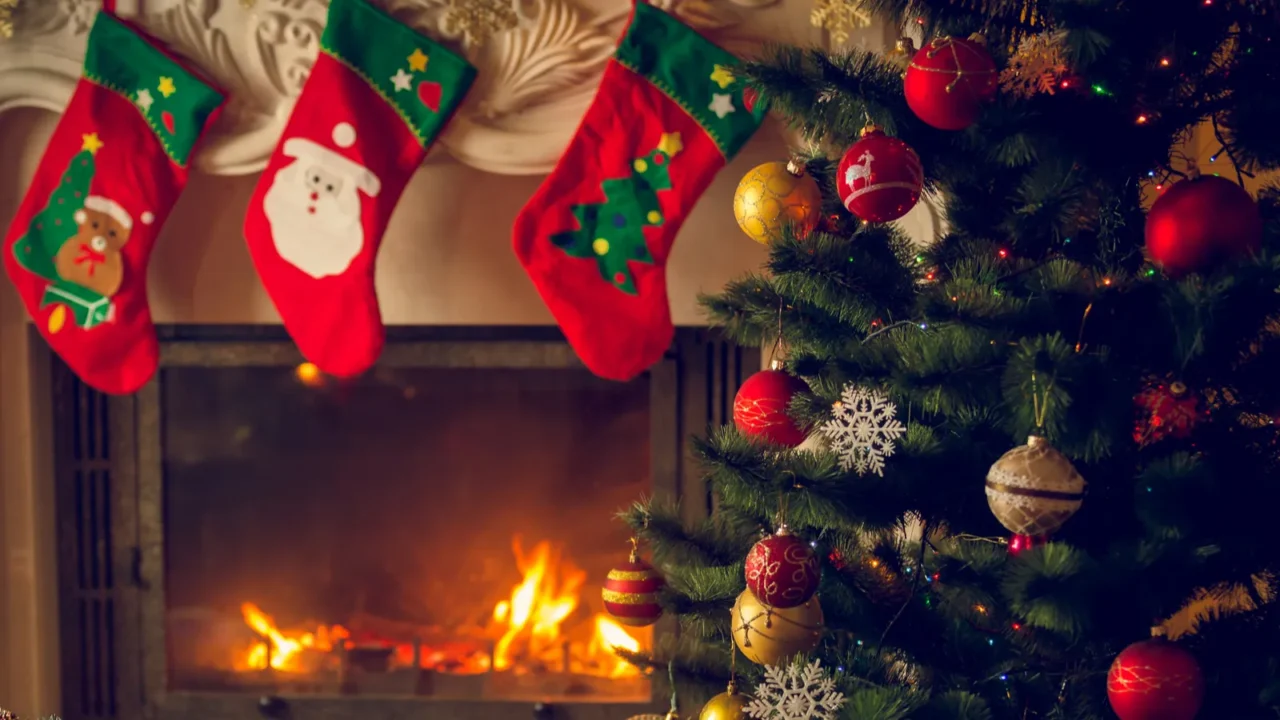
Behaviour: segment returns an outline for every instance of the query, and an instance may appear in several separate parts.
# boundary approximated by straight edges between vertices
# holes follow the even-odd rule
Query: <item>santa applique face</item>
[[[283,153],[294,160],[276,173],[263,201],[264,213],[269,224],[275,248],[282,258],[313,278],[341,275],[364,247],[364,233],[361,218],[361,193],[375,198],[380,192],[380,179],[367,168],[307,138],[293,137],[284,141]],[[338,148],[348,148],[355,144],[356,132],[351,124],[342,122],[333,129],[332,140]]]
[[[121,250],[128,240],[133,227],[132,217],[116,201],[97,195],[89,195],[85,200],[82,208],[75,212],[74,217],[78,233],[64,242],[54,257],[54,266],[60,279],[92,291],[104,297],[111,297],[119,291],[124,279],[124,260]]]

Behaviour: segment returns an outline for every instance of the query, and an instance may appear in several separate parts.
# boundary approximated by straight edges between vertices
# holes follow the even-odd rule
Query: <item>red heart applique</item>
[[[743,98],[744,106],[748,113],[753,112],[756,103],[758,99],[758,91],[752,87],[747,87],[743,92]]]
[[[423,81],[417,87],[417,92],[418,98],[422,104],[432,111],[437,112],[439,108],[442,97],[442,87],[439,82]]]
[[[167,132],[171,135],[175,133],[175,121],[171,112],[167,111],[163,111],[161,115],[162,123]]]

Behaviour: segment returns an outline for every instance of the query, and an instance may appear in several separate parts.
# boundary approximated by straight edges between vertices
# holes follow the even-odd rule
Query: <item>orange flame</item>
[[[418,647],[419,666],[457,675],[493,671],[523,672],[545,670],[618,678],[640,676],[640,671],[617,656],[614,648],[638,652],[650,637],[648,629],[628,630],[603,613],[593,615],[580,612],[580,594],[588,574],[563,557],[563,552],[548,541],[541,541],[526,555],[519,537],[513,538],[513,552],[523,580],[512,589],[509,598],[496,602],[487,629],[474,629],[492,642],[491,654],[465,643],[448,643],[435,647]],[[234,661],[236,671],[274,670],[291,673],[313,672],[323,656],[350,639],[352,634],[341,625],[322,626],[306,631],[283,631],[272,618],[251,602],[241,605],[244,621],[260,638]],[[397,667],[412,667],[415,654],[413,645],[391,643]],[[644,642],[630,633],[643,632]]]
[[[320,626],[314,631],[288,632],[282,631],[272,618],[254,604],[246,602],[240,606],[245,623],[260,637],[236,664],[236,669],[243,671],[272,669],[287,672],[304,672],[309,669],[304,660],[304,652],[330,653],[336,644],[349,637],[349,632],[339,624],[331,627]]]

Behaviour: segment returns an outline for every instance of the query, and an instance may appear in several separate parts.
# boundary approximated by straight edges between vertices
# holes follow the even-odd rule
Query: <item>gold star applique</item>
[[[673,157],[681,151],[683,147],[681,136],[679,132],[673,133],[662,133],[657,149],[665,154],[669,157]]]
[[[735,82],[735,76],[729,68],[723,65],[716,64],[709,78],[718,85],[722,90]]]
[[[82,134],[82,150],[90,152],[91,155],[96,155],[97,151],[105,145],[96,132],[90,132],[92,133]]]
[[[416,49],[408,58],[409,67],[414,71],[419,72],[425,71],[429,58],[421,49]]]
[[[173,78],[165,76],[161,76],[159,81],[158,90],[166,99],[176,92],[176,87]]]

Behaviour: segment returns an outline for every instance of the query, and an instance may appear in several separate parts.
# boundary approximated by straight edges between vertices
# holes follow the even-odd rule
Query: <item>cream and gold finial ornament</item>
[[[520,20],[510,0],[449,0],[442,21],[441,27],[444,32],[453,36],[460,36],[465,47],[472,48],[484,45],[492,36],[515,28]]]
[[[868,27],[872,24],[872,16],[863,6],[862,0],[814,0],[810,23],[815,27],[826,30],[835,44],[842,44],[847,41],[852,30]]]

